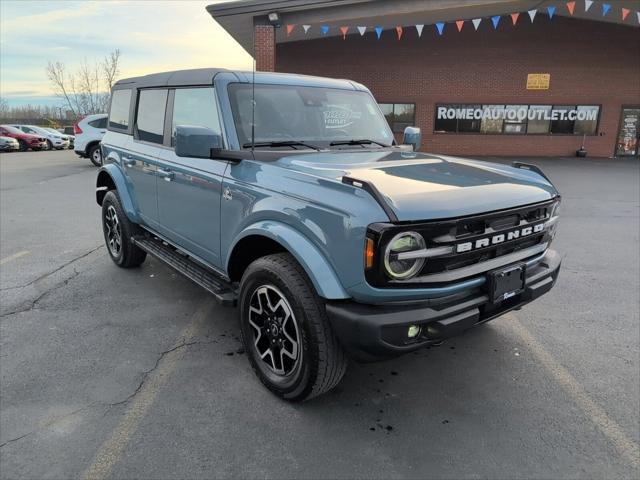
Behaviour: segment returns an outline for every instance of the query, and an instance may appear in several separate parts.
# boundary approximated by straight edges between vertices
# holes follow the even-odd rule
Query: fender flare
[[[312,282],[319,296],[324,298],[333,300],[351,298],[344,289],[334,270],[321,252],[308,238],[284,223],[266,220],[249,225],[238,234],[227,252],[232,252],[238,243],[244,238],[251,235],[263,236],[275,241],[287,249],[301,265]],[[227,272],[231,256],[229,255],[225,262]]]
[[[96,187],[96,199],[99,205],[101,204],[99,193],[108,187],[102,184],[101,179],[104,175],[108,175],[116,189],[122,206],[129,220],[134,223],[142,223],[130,193],[125,176],[115,163],[111,163],[101,167],[98,172]]]

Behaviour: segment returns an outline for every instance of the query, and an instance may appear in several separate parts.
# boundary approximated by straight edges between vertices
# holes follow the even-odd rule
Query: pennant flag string
[[[343,40],[346,40],[346,36],[349,29],[349,27],[347,26],[341,26],[340,29],[341,32],[343,37]]]
[[[611,8],[611,5],[606,3],[603,3],[602,6],[602,16],[606,16],[609,12]]]
[[[399,40],[401,40],[403,32],[403,27],[401,26],[397,26],[395,27],[398,39]]]
[[[515,26],[518,20],[520,13],[511,13],[510,16],[512,20],[513,25]]]
[[[358,26],[357,28],[361,36],[363,36],[365,34],[367,27],[365,26]]]
[[[462,32],[461,31],[464,25],[464,20],[458,20],[455,22],[458,30],[458,32]]]
[[[567,9],[569,11],[570,15],[572,15],[574,14],[575,6],[575,1],[570,1],[566,3]]]
[[[636,13],[638,22],[640,25],[640,11],[639,11],[637,12]]]
[[[415,24],[416,31],[417,29],[418,37],[420,38],[422,34],[424,26],[424,24],[417,24],[416,26]]]
[[[587,12],[589,10],[593,3],[593,0],[585,0],[585,12]]]
[[[383,28],[379,26],[377,26],[376,25],[375,30],[377,37],[377,39],[380,40],[383,30]]]
[[[472,20],[472,23],[474,26],[475,31],[477,31],[480,24],[482,20],[481,18],[477,18]]]
[[[528,11],[528,14],[532,23],[534,22],[534,19],[537,13],[537,9],[533,9]]]
[[[443,22],[438,22],[435,24],[437,29],[440,36],[443,34],[444,26],[445,28],[445,23]]]
[[[321,27],[321,31],[322,35],[327,35],[330,29],[331,28],[327,25],[322,25]]]
[[[302,25],[305,35],[307,34],[311,26],[312,25]]]
[[[626,8],[623,8],[621,9],[622,13],[622,20],[625,21],[630,12],[630,10]]]
[[[548,6],[547,9],[548,14],[550,19],[552,19],[555,13],[556,9],[556,7],[554,6]]]
[[[295,24],[287,24],[286,27],[286,33],[287,37],[290,36],[293,31],[295,27]]]
[[[497,30],[500,19],[501,17],[498,15],[491,17],[492,22],[495,30],[496,28]]]

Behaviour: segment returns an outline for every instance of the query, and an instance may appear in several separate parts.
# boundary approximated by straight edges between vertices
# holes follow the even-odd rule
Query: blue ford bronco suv
[[[281,397],[292,401],[309,399],[333,388],[344,374],[348,357],[366,361],[391,357],[431,345],[523,305],[551,290],[558,276],[561,257],[549,247],[556,231],[560,200],[557,190],[537,167],[524,164],[509,166],[419,152],[420,130],[408,126],[403,144],[399,146],[369,89],[352,81],[273,73],[246,73],[215,69],[200,69],[156,74],[122,80],[113,86],[107,132],[102,141],[104,164],[97,177],[97,203],[101,205],[104,236],[112,260],[122,268],[138,267],[149,253],[206,289],[225,305],[238,306],[242,339],[253,369],[265,386]]]

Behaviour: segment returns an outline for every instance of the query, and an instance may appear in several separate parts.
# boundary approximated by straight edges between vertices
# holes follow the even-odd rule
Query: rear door
[[[157,192],[157,173],[161,147],[163,143],[164,127],[168,90],[164,89],[144,89],[139,91],[136,106],[132,141],[129,149],[122,159],[124,170],[133,187],[134,195],[141,217],[148,226],[157,227],[158,221]]]
[[[162,161],[158,168],[157,186],[158,192],[159,232],[175,243],[215,267],[220,267],[220,207],[222,181],[228,162],[203,158],[179,157],[174,152],[175,138],[175,127],[179,125],[202,126],[221,134],[221,123],[217,101],[213,86],[177,88],[170,91],[169,98],[165,141],[165,145],[160,154]]]

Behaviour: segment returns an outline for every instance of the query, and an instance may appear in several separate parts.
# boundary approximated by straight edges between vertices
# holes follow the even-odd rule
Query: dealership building
[[[398,138],[406,125],[420,126],[423,134],[423,150],[440,153],[468,155],[573,156],[583,144],[589,156],[638,158],[640,126],[640,0],[583,1],[497,0],[246,0],[212,4],[206,10],[255,58],[257,70],[296,73],[350,79],[368,86],[376,98]]]

